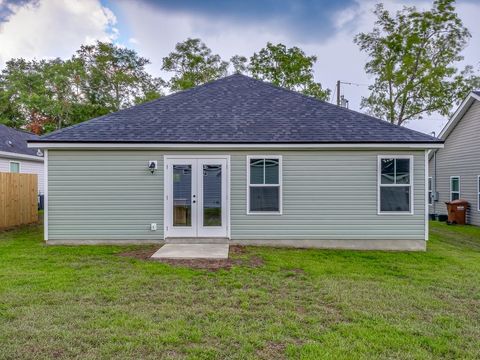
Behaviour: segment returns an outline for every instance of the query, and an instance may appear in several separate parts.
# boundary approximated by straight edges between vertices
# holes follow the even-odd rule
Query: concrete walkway
[[[229,246],[228,244],[166,244],[150,257],[154,259],[228,259]]]

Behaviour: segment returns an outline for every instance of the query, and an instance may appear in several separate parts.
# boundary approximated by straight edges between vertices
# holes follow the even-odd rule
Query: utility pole
[[[341,84],[340,80],[338,80],[336,85],[337,89],[336,90],[337,102],[337,106],[340,106],[341,105],[340,96],[340,84]]]

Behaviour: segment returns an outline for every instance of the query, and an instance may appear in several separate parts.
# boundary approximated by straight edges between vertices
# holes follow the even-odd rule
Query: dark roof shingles
[[[36,156],[37,149],[27,147],[27,140],[38,140],[40,137],[34,134],[21,130],[14,129],[6,126],[0,123],[0,151],[26,155]]]
[[[192,89],[180,92],[143,104],[97,118],[41,137],[41,141],[74,142],[143,142],[166,143],[327,143],[358,142],[362,143],[377,142],[439,142],[441,141],[422,133],[394,125],[367,115],[321,101],[242,75],[233,75]]]

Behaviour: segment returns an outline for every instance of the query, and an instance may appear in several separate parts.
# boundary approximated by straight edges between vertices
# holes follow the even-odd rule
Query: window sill
[[[391,216],[389,215],[395,216],[399,215],[404,216],[412,216],[415,214],[412,212],[377,212],[377,215],[380,216]]]
[[[278,216],[282,215],[282,212],[247,212],[246,215],[274,215]]]

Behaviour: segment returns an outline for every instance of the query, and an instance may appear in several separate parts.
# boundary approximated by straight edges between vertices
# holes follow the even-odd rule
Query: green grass
[[[0,234],[0,358],[196,358],[203,359],[294,358],[359,359],[388,358],[416,359],[443,358],[480,358],[480,228],[452,226],[432,222],[432,234],[427,253],[332,251],[259,248],[249,247],[244,257],[257,256],[263,258],[265,265],[258,267],[240,265],[221,271],[195,270],[117,256],[128,248],[108,246],[48,247],[42,244],[42,230],[38,225]]]

